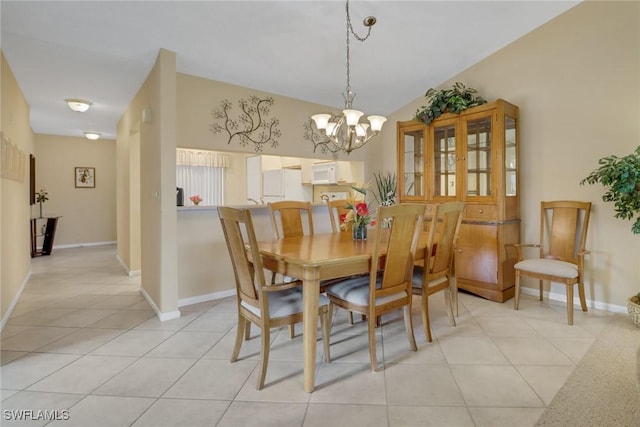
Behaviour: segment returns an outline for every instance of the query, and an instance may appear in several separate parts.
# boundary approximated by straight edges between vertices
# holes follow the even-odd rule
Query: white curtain
[[[229,158],[227,155],[210,151],[182,149],[178,148],[176,152],[176,179],[177,187],[184,188],[184,200],[185,206],[192,206],[193,204],[189,198],[195,195],[199,195],[202,200],[201,205],[205,205],[216,206],[224,204],[224,168],[229,167]]]

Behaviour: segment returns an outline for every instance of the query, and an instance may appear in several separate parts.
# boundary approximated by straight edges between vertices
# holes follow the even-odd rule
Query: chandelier
[[[380,132],[385,121],[386,117],[373,115],[367,117],[368,123],[360,122],[360,118],[365,114],[361,111],[353,109],[353,102],[355,95],[350,86],[350,34],[363,43],[370,35],[372,26],[376,23],[376,17],[370,16],[363,20],[363,25],[369,29],[365,37],[361,37],[355,32],[351,23],[349,8],[349,1],[346,0],[346,90],[342,93],[345,103],[345,108],[340,116],[329,114],[316,114],[311,117],[317,129],[336,147],[336,151],[343,150],[348,154],[353,150],[363,147],[369,140]]]

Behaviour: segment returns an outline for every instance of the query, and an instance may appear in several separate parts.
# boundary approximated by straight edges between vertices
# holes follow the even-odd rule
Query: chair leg
[[[447,313],[449,318],[450,323],[452,326],[456,326],[455,318],[453,313],[454,309],[453,294],[450,288],[445,288],[444,291],[445,304],[447,309]]]
[[[231,358],[231,362],[237,361],[241,347],[244,335],[246,330],[248,331],[247,323],[251,323],[239,314],[238,316],[238,320],[236,338]]]
[[[348,321],[350,325],[353,325],[354,322],[353,317],[353,312],[349,311],[348,312]]]
[[[542,301],[543,301],[543,280],[539,280],[539,300]]]
[[[518,310],[519,306],[520,286],[520,272],[517,268],[515,271],[515,285],[514,306],[514,310]]]
[[[410,347],[413,351],[417,351],[417,347],[414,334],[413,327],[411,312],[411,306],[407,304],[404,308],[404,317],[405,327],[409,341]]]
[[[329,309],[328,306],[325,310],[321,311],[320,318],[321,324],[324,354],[325,361],[328,363],[330,362],[330,326]]]
[[[458,292],[457,279],[456,277],[452,277],[450,286],[452,294],[453,302],[453,307],[455,307],[455,317],[459,317],[459,311]],[[455,319],[453,325],[455,326]]]
[[[269,357],[270,339],[270,328],[267,326],[263,326],[261,335],[262,339],[261,344],[261,352],[259,374],[257,384],[257,390],[261,390],[264,385]]]
[[[376,316],[368,315],[368,328],[369,348],[371,369],[374,373],[377,369],[376,345],[375,336],[375,330]]]
[[[584,285],[584,284],[581,279],[578,283],[579,299],[580,297],[581,308],[583,312],[588,312],[587,307],[585,294]]]
[[[429,313],[428,304],[428,295],[425,289],[422,290],[421,305],[421,310],[424,329],[427,342],[432,342],[432,337],[430,327]]]
[[[334,313],[334,304],[331,302],[329,302],[328,310],[327,314],[328,320],[328,333],[330,336],[331,332],[332,325]]]
[[[250,338],[251,328],[251,322],[247,320],[245,324],[246,324],[245,329],[244,338],[247,342]]]
[[[568,321],[568,325],[573,325],[573,285],[568,285],[566,286],[567,292],[567,309]]]
[[[290,339],[293,339],[295,336],[295,325],[291,324],[293,325],[289,325],[289,333]]]

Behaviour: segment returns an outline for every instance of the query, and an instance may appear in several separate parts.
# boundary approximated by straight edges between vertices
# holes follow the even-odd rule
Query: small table
[[[44,255],[47,256],[51,254],[58,220],[61,217],[47,217],[31,218],[31,258]],[[38,237],[44,237],[42,248],[39,252],[37,249],[37,241]],[[46,220],[46,223],[42,227],[40,234],[38,228],[38,221],[43,221]]]
[[[304,391],[313,392],[316,361],[316,349],[319,296],[319,285],[321,280],[340,278],[369,272],[376,238],[376,230],[369,230],[368,240],[353,241],[351,233],[334,233],[276,239],[258,242],[259,250],[263,258],[263,267],[281,274],[303,280],[303,333]],[[427,239],[427,233],[422,234],[416,254],[417,259],[423,257]],[[387,230],[381,230],[388,236]]]

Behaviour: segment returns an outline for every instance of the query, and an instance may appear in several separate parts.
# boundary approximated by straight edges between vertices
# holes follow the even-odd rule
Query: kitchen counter
[[[185,206],[177,208],[178,303],[179,307],[235,295],[235,279],[218,214],[218,206]],[[236,208],[250,209],[257,239],[264,240],[273,238],[274,234],[267,205],[246,204],[230,206]],[[325,233],[332,232],[326,203],[314,203],[312,209],[314,233]]]

